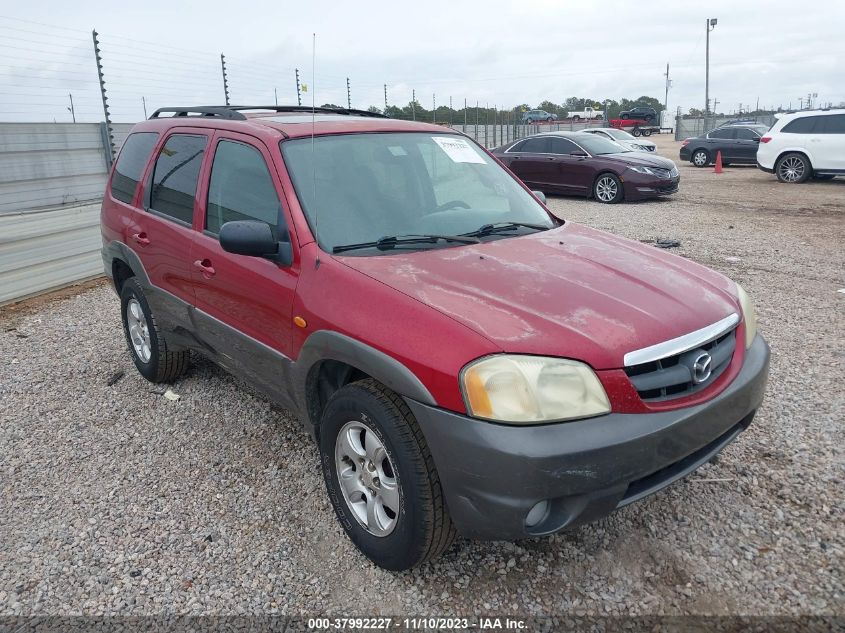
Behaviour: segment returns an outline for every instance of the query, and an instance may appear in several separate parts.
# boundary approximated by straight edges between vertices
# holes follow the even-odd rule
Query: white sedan
[[[632,151],[649,152],[654,152],[657,146],[652,142],[634,136],[623,130],[612,128],[590,128],[582,131],[610,139]]]

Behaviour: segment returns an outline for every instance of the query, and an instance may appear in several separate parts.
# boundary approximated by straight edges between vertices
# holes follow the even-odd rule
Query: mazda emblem
[[[692,367],[692,379],[694,384],[700,384],[706,381],[712,374],[712,358],[708,352],[703,352],[694,359]]]

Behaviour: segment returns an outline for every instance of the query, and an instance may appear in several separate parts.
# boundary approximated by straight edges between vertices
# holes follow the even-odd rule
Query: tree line
[[[436,111],[427,108],[417,100],[402,106],[390,105],[386,108],[371,106],[367,109],[372,112],[386,115],[392,118],[426,121],[435,121],[439,123],[463,124],[465,120],[470,125],[476,124],[511,123],[520,121],[522,113],[535,109],[539,109],[557,115],[559,119],[567,118],[568,112],[584,110],[588,106],[604,111],[606,105],[608,119],[619,118],[620,113],[635,106],[653,107],[659,114],[664,107],[656,97],[642,96],[636,99],[624,98],[620,100],[571,97],[559,104],[544,99],[536,106],[525,103],[509,108],[490,107],[486,104],[477,107],[468,104],[466,108],[451,108],[447,105],[437,105]],[[337,108],[346,107],[328,103],[322,106]]]

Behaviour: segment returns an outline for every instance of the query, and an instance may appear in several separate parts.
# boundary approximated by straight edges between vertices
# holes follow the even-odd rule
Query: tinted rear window
[[[141,132],[130,134],[125,141],[116,164],[111,183],[111,197],[126,203],[131,203],[144,168],[152,150],[158,139],[159,134],[154,132]]]
[[[845,114],[837,114],[835,115],[828,115],[819,118],[823,118],[823,123],[821,132],[827,134],[845,134]]]
[[[823,117],[816,116],[807,116],[789,122],[782,130],[783,133],[801,133],[805,134],[809,133],[813,133],[816,126],[817,121]]]
[[[207,143],[207,137],[181,134],[174,134],[168,138],[157,159],[154,169],[150,203],[150,207],[156,211],[187,224],[191,224],[199,171]]]

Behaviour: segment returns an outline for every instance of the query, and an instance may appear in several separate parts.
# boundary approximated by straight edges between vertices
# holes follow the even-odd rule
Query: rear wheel
[[[631,134],[635,137],[639,137],[642,133],[642,132],[639,127],[634,127],[631,132]]]
[[[582,118],[578,115],[574,115],[572,118],[572,120],[576,122],[580,121],[580,118]]]
[[[711,162],[711,158],[709,152],[703,149],[698,149],[692,154],[691,161],[693,165],[700,168],[705,167]]]
[[[596,200],[602,203],[609,204],[614,204],[622,201],[624,194],[621,181],[613,174],[609,173],[603,173],[596,180],[593,189],[593,194]]]
[[[121,307],[123,324],[128,346],[136,367],[141,374],[148,380],[155,383],[164,382],[171,382],[180,376],[186,370],[189,360],[189,352],[185,350],[175,351],[169,349],[165,338],[158,326],[150,308],[141,286],[134,277],[125,281],[121,290]]]
[[[424,437],[412,413],[402,398],[374,380],[366,379],[343,387],[332,396],[325,409],[320,426],[320,452],[324,478],[333,507],[347,535],[363,554],[379,566],[396,571],[406,570],[438,556],[451,544],[456,534],[447,510],[438,474]]]
[[[649,129],[644,129],[646,130],[642,130],[642,135],[646,137],[650,136],[652,133],[653,132]]]
[[[553,118],[551,117],[549,117],[546,119],[547,123],[551,123],[553,122]]]
[[[776,166],[775,172],[779,181],[786,183],[801,183],[807,180],[811,174],[812,169],[808,159],[804,155],[797,153],[789,153],[780,158]]]

